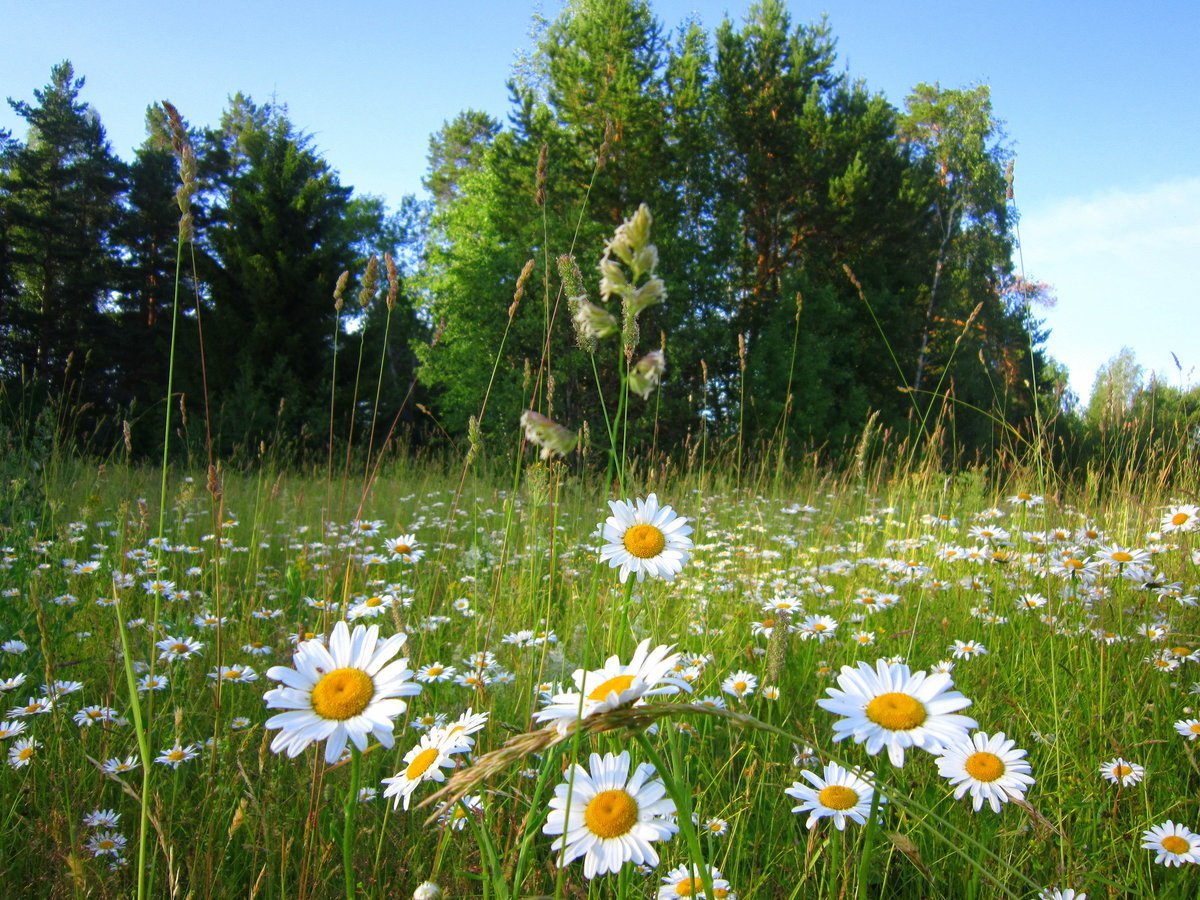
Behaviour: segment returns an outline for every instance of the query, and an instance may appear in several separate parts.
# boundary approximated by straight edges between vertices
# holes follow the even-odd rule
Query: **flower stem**
[[[361,766],[361,752],[351,742],[351,780],[345,804],[342,837],[343,870],[346,896],[347,900],[355,900],[355,882],[353,864],[354,815],[358,800]]]

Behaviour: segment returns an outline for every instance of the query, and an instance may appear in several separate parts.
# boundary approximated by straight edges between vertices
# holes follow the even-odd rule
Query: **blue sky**
[[[1145,367],[1174,382],[1200,380],[1200,286],[1194,268],[1200,249],[1200,75],[1195,48],[1200,44],[1200,2],[1171,0],[1144,5],[1114,2],[935,2],[879,0],[828,0],[825,4],[789,3],[794,21],[810,22],[827,11],[844,68],[898,105],[915,83],[933,80],[951,88],[986,82],[1016,155],[1016,187],[1025,274],[1054,285],[1059,304],[1045,312],[1050,353],[1069,367],[1075,391],[1086,396],[1097,367],[1128,344]],[[7,97],[30,100],[55,63],[68,57],[87,80],[84,96],[98,111],[116,151],[127,159],[142,139],[145,106],[168,98],[196,125],[214,124],[234,91],[287,103],[294,122],[306,130],[345,183],[395,202],[405,193],[420,192],[429,135],[463,108],[475,107],[504,119],[509,107],[505,81],[519,52],[529,49],[532,13],[556,16],[560,1],[470,0],[443,2],[227,2],[0,0],[6,46],[0,58],[0,86]],[[651,0],[668,32],[692,14],[711,31],[726,14],[740,22],[749,0]],[[0,125],[20,132],[18,118],[4,105]]]

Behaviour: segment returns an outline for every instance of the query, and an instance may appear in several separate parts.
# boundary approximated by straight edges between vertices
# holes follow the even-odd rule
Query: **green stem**
[[[342,836],[342,855],[346,900],[355,900],[355,884],[353,864],[354,816],[357,805],[361,770],[361,752],[351,743],[351,780],[344,808],[344,820]]]

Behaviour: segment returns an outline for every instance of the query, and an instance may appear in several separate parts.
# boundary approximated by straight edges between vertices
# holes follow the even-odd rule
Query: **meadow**
[[[897,472],[878,463],[837,475],[816,467],[785,475],[771,469],[739,485],[727,465],[629,472],[629,479],[689,520],[692,546],[675,579],[627,580],[600,558],[609,496],[596,473],[557,461],[526,463],[509,476],[430,461],[397,463],[382,472],[361,510],[338,481],[263,467],[207,486],[205,474],[63,461],[45,474],[54,491],[43,519],[7,531],[0,570],[4,765],[1,875],[24,894],[54,896],[413,896],[491,896],[701,896],[706,865],[715,897],[1031,897],[1050,887],[1102,896],[1193,896],[1199,839],[1185,829],[1143,850],[1143,833],[1168,821],[1196,828],[1197,558],[1197,510],[1182,497],[1137,496],[1133,482],[1043,494],[1031,483],[996,484],[984,473]],[[405,637],[404,711],[393,711],[395,743],[326,754],[323,741],[275,754],[265,697],[301,643],[329,635],[339,620]],[[977,731],[1016,743],[985,745],[1006,772],[979,775],[980,810],[942,772],[944,757],[912,745],[899,762],[856,738],[834,741],[838,715],[820,706],[859,663],[879,672],[948,673],[940,693],[961,692]],[[560,839],[544,832],[556,789],[625,754],[666,779],[630,834],[659,821],[647,841],[620,842],[622,822],[587,818],[615,872],[585,876],[586,859],[555,865]],[[587,710],[571,676],[602,669],[619,696],[589,689]],[[640,641],[664,650],[640,669],[627,667]],[[825,786],[799,815],[798,787]],[[855,790],[853,810],[826,782]],[[856,781],[825,767],[835,762],[860,772]],[[902,678],[898,693],[925,696]],[[672,808],[649,819],[653,799]]]

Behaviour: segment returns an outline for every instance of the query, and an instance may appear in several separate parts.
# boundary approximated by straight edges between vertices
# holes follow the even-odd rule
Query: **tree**
[[[1123,348],[1098,369],[1093,385],[1087,409],[1087,418],[1092,425],[1104,431],[1114,427],[1132,412],[1136,398],[1142,390],[1144,369],[1137,361],[1134,351],[1128,347]]]
[[[10,106],[28,125],[26,143],[4,140],[0,158],[0,219],[3,223],[9,276],[12,283],[0,323],[3,348],[0,363],[4,378],[36,375],[52,393],[64,388],[68,358],[74,357],[75,375],[89,364],[88,379],[78,382],[83,400],[105,399],[115,378],[108,355],[110,332],[105,315],[115,263],[113,232],[118,220],[124,167],[111,151],[97,113],[80,97],[84,84],[67,61],[53,67],[48,86],[35,92],[35,104],[9,99]]]

